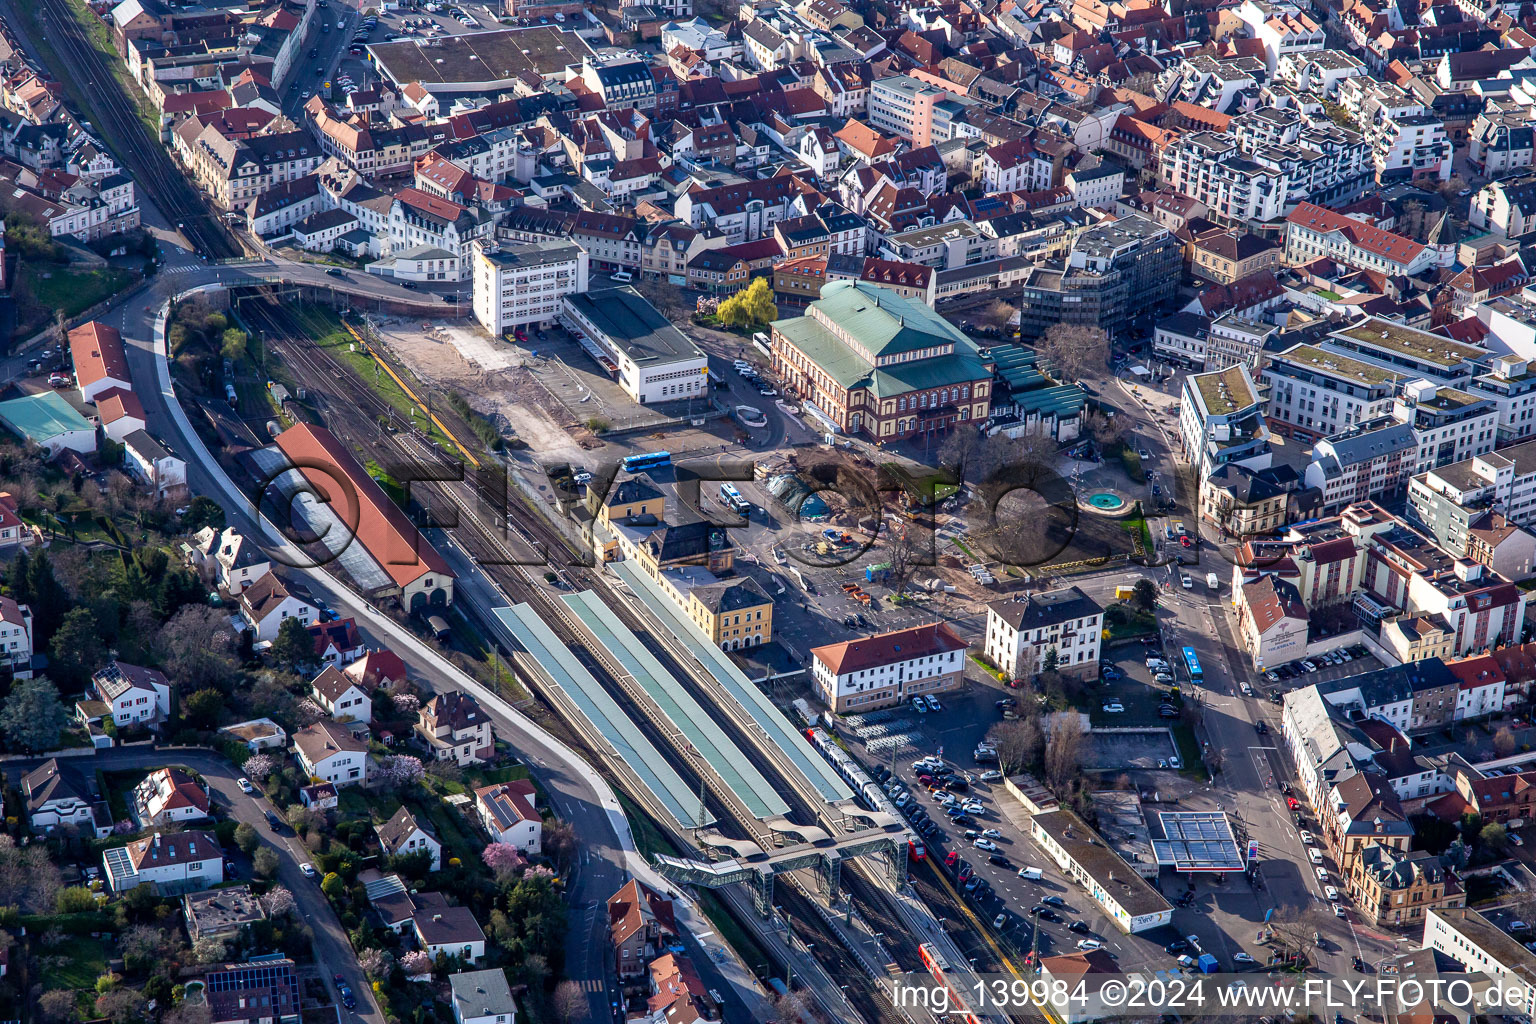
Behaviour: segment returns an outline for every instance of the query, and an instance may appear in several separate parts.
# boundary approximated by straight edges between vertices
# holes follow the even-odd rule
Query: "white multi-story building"
[[[33,619],[30,606],[18,603],[9,597],[0,597],[0,664],[8,667],[12,673],[24,678],[31,674],[31,662],[33,655]]]
[[[860,712],[897,704],[912,697],[955,689],[963,681],[966,643],[941,622],[823,646],[811,649],[812,680],[822,701],[835,713]]]
[[[1103,625],[1103,609],[1076,586],[1017,599],[989,603],[984,648],[987,659],[999,669],[1015,678],[1029,678],[1043,670],[1049,652],[1054,650],[1058,670],[1076,675],[1095,674],[1098,666]]]
[[[707,356],[636,291],[627,286],[564,296],[562,319],[575,331],[582,346],[602,362],[609,362],[617,369],[620,386],[640,405],[701,398],[708,394]]]
[[[489,333],[498,337],[520,326],[549,323],[558,318],[565,295],[588,290],[588,263],[586,254],[577,244],[556,242],[540,242],[517,245],[501,245],[477,240],[472,246],[473,307],[476,318]]]
[[[1292,265],[1309,263],[1325,256],[1345,266],[1391,275],[1414,276],[1445,262],[1437,249],[1309,202],[1302,202],[1287,217],[1285,239],[1285,260]]]
[[[142,884],[152,884],[163,894],[203,890],[219,885],[224,879],[223,853],[214,835],[201,831],[185,832],[154,835],[103,851],[103,862],[108,884],[114,893],[123,894]]]
[[[510,845],[527,854],[535,853],[540,849],[542,821],[534,806],[535,789],[532,784],[522,779],[475,789],[475,809],[482,825],[495,842]]]
[[[1425,380],[1413,380],[1406,384],[1394,402],[1392,417],[1414,429],[1418,450],[1415,471],[1420,473],[1492,451],[1497,437],[1498,410],[1492,401],[1455,388],[1435,384]]]
[[[1339,103],[1362,130],[1369,145],[1376,177],[1379,182],[1428,176],[1444,181],[1450,177],[1452,145],[1443,122],[1413,93],[1395,84],[1370,77],[1350,77],[1339,84]]]
[[[1220,466],[1236,463],[1258,470],[1268,468],[1272,460],[1269,431],[1263,416],[1263,405],[1246,366],[1236,365],[1224,370],[1186,376],[1181,394],[1180,433],[1185,459],[1195,465],[1199,480],[1203,482]]]
[[[348,728],[329,719],[324,719],[293,733],[293,749],[306,775],[338,786],[366,783],[368,771],[368,746],[366,741],[356,738]]]
[[[1364,63],[1345,50],[1331,49],[1312,49],[1282,54],[1277,69],[1278,78],[1301,92],[1308,92],[1328,98],[1335,97],[1343,81],[1348,78],[1369,76],[1369,70]]]
[[[1184,136],[1163,150],[1160,176],[1172,189],[1204,204],[1216,219],[1237,224],[1274,222],[1286,214],[1289,179],[1278,171],[1261,166],[1249,158],[1233,139],[1210,132],[1195,132]]]
[[[1274,76],[1282,57],[1310,51],[1321,51],[1326,44],[1322,26],[1289,2],[1272,3],[1267,0],[1244,0],[1233,12],[1248,27],[1251,37],[1258,39],[1264,47],[1265,60],[1269,74]]]
[[[1427,909],[1421,948],[1435,951],[1457,962],[1470,974],[1479,974],[1498,984],[1503,992],[1500,1001],[1504,1006],[1536,1007],[1536,956],[1505,930],[1472,908],[1436,908]]]
[[[1359,424],[1388,414],[1397,388],[1408,376],[1312,345],[1302,344],[1269,356],[1261,375],[1270,392],[1266,413],[1271,428],[1280,435],[1309,441],[1341,433]]]

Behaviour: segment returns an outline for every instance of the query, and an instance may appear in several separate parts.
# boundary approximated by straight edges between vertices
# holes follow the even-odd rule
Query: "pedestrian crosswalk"
[[[200,271],[204,269],[204,264],[185,264],[187,265],[170,266],[162,268],[159,273],[167,276],[191,273]]]

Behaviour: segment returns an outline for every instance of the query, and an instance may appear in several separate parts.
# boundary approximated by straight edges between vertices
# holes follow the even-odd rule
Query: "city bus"
[[[741,515],[748,515],[751,510],[751,506],[742,496],[738,490],[733,484],[728,482],[720,484],[719,493],[719,498],[722,503],[734,512]]]
[[[1195,650],[1191,647],[1187,646],[1182,648],[1182,656],[1191,681],[1198,682],[1203,681],[1203,672]]]
[[[632,455],[623,459],[622,466],[625,472],[635,472],[668,466],[671,462],[670,452],[662,451],[660,452]]]

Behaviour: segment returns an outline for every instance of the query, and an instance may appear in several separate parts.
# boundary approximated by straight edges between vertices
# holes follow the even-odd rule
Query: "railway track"
[[[244,255],[243,249],[200,193],[196,191],[159,140],[151,138],[132,101],[102,53],[89,40],[86,29],[66,0],[15,0],[36,5],[38,19],[59,56],[69,61],[71,74],[90,92],[90,107],[101,123],[96,126],[134,176],[137,187],[144,189],[162,213],[177,226],[200,253],[214,260]]]
[[[414,431],[387,432],[379,425],[391,407],[325,351],[308,342],[310,337],[294,311],[265,303],[249,303],[241,308],[250,325],[266,332],[267,343],[302,376],[331,428],[346,444],[378,458],[448,458]],[[530,603],[606,689],[621,701],[635,702],[617,678],[610,658],[571,623],[567,610],[520,566],[504,564],[509,552],[472,510],[477,497],[473,480],[414,483],[412,492],[428,504],[453,505],[461,515],[453,539],[480,564],[486,575],[511,598]],[[852,1015],[874,1024],[909,1024],[909,1018],[895,1009],[882,989],[874,985],[835,931],[823,922],[798,884],[787,881],[777,889],[777,903],[787,912],[797,939],[843,992]],[[717,827],[726,836],[766,842],[759,823],[706,785],[706,805],[718,820]],[[639,725],[685,779],[697,785],[701,771],[693,757],[678,749],[679,739],[643,717]],[[518,525],[526,530],[531,544],[564,551],[565,543],[552,526],[540,526],[537,515],[528,515]],[[577,567],[566,570],[574,586],[604,592],[607,588],[591,570]],[[787,782],[768,772],[775,787],[810,820],[818,818]],[[610,604],[626,626],[643,634],[649,628],[619,601]],[[667,669],[688,686],[690,678],[665,651],[654,651]]]

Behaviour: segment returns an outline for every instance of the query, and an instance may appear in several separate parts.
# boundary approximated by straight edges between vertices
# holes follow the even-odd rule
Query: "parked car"
[[[255,788],[247,778],[242,777],[237,780],[237,785],[243,793],[250,795],[256,792]]]

